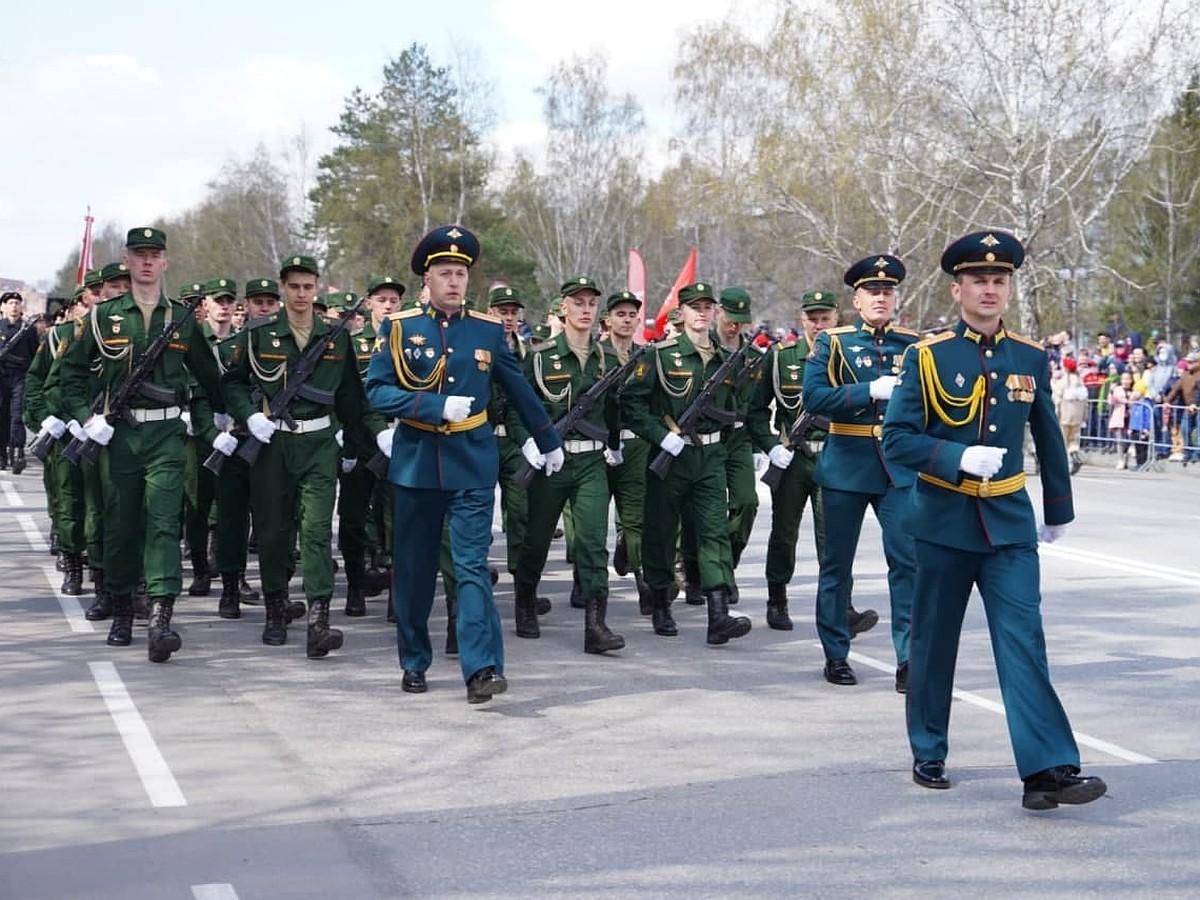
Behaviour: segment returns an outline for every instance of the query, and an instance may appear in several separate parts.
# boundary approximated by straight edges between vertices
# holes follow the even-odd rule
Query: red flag
[[[92,226],[94,220],[90,213],[89,206],[85,220],[85,230],[82,243],[79,265],[77,271],[77,286],[83,285],[86,273],[93,268],[92,241]]]
[[[664,334],[669,311],[678,306],[678,294],[680,289],[686,285],[694,283],[696,279],[697,253],[697,248],[692,246],[687,260],[676,279],[674,285],[662,305],[656,317],[655,324],[655,334],[660,337]]]
[[[645,267],[643,258],[637,249],[630,249],[628,255],[627,289],[638,297],[639,303],[639,326],[634,335],[634,342],[638,344],[645,343]]]

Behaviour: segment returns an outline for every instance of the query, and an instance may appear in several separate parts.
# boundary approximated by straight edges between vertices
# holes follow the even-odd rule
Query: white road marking
[[[1043,543],[1038,546],[1039,555],[1051,556],[1100,566],[1132,575],[1193,587],[1200,582],[1200,572],[1196,572],[1159,565],[1144,561],[1137,561],[1065,546],[1049,545]]]
[[[63,594],[58,590],[60,573],[51,565],[43,565],[42,569],[51,588],[73,633],[95,633],[96,630],[92,622],[86,619],[82,606],[77,597]]]
[[[238,900],[238,896],[232,885],[227,883],[211,883],[213,884],[193,885],[191,889],[194,900]]]
[[[25,513],[21,513],[17,515],[17,519],[32,549],[38,552],[48,552],[50,546],[43,537],[32,514]]]
[[[1131,763],[1144,764],[1158,763],[1157,759],[1126,749],[1111,743],[1073,730],[1077,743]],[[1005,712],[1003,704],[971,692],[955,688],[952,695],[955,698],[1003,716]],[[851,650],[849,655],[851,659],[868,667],[890,674],[894,674],[894,666]]]
[[[4,493],[7,502],[10,507],[24,507],[23,500],[14,483],[8,481],[4,481],[0,483],[0,490]]]
[[[182,807],[188,805],[166,762],[112,663],[108,662],[89,662],[89,668],[118,730],[151,802],[154,807]]]

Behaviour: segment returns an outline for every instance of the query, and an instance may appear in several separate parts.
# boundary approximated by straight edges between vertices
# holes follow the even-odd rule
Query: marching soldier
[[[694,519],[702,592],[708,608],[707,643],[717,645],[750,633],[750,619],[728,614],[729,592],[733,584],[732,557],[727,518],[726,455],[721,422],[707,415],[700,418],[694,434],[679,434],[677,421],[726,357],[727,351],[712,340],[711,327],[716,303],[711,285],[699,282],[679,289],[682,330],[678,337],[656,344],[638,364],[621,394],[621,411],[630,428],[651,444],[653,457],[659,448],[675,458],[665,478],[647,473],[644,524],[643,563],[646,581],[652,592],[654,633],[672,637],[679,632],[670,611],[669,589],[674,582],[674,562],[680,515],[689,508]],[[716,407],[733,414],[736,404],[730,384],[722,384],[712,399]]]
[[[262,445],[251,472],[251,501],[256,530],[266,618],[262,642],[275,647],[287,643],[287,584],[291,573],[294,521],[298,523],[304,590],[308,605],[306,656],[316,660],[343,646],[343,632],[328,625],[334,582],[332,527],[340,456],[334,415],[344,430],[344,446],[352,458],[375,439],[383,451],[388,430],[378,416],[366,414],[356,355],[344,330],[331,340],[327,337],[334,326],[313,312],[320,271],[312,256],[297,254],[284,259],[279,270],[284,311],[252,321],[237,338],[224,383],[232,416]],[[311,375],[286,411],[295,424],[289,424],[280,413],[270,416],[272,398],[289,387],[296,364],[314,341],[325,348]]]
[[[574,567],[585,605],[584,651],[597,654],[624,648],[624,637],[609,630],[606,621],[608,592],[607,540],[609,495],[606,469],[622,462],[618,434],[619,408],[615,389],[611,389],[562,443],[567,460],[559,472],[534,479],[529,489],[527,538],[520,548],[515,576],[516,634],[526,638],[539,638],[536,589],[543,571],[556,524],[569,499],[574,517]],[[598,312],[600,293],[592,279],[580,275],[562,285],[564,328],[555,338],[532,346],[525,360],[525,371],[552,421],[564,415],[605,372],[620,365],[615,352],[602,346],[591,334]],[[533,438],[514,419],[508,424],[525,457],[532,462],[540,453]]]
[[[919,566],[913,611],[907,720],[915,783],[928,788],[948,789],[945,764],[955,665],[963,617],[973,586],[979,589],[985,608],[1016,764],[1024,785],[1022,806],[1036,811],[1096,800],[1107,791],[1102,779],[1080,775],[1080,755],[1067,717],[1050,681],[1040,609],[1038,539],[1050,542],[1061,536],[1074,516],[1068,458],[1054,411],[1049,360],[1041,344],[1005,330],[1002,317],[1011,297],[1014,274],[1023,262],[1024,248],[1014,236],[995,230],[965,235],[945,249],[940,267],[953,278],[949,291],[962,316],[952,329],[918,344],[904,355],[900,376],[885,418],[883,447],[889,461],[919,472],[912,494],[912,520]],[[1022,450],[1026,425],[1030,426],[1040,465],[1045,524],[1038,528],[1025,484]]]
[[[181,405],[188,400],[190,379],[198,381],[218,413],[224,411],[217,366],[194,321],[187,319],[175,334],[129,411],[133,424],[120,417],[110,424],[104,412],[94,413],[88,404],[92,365],[98,366],[100,384],[107,397],[120,386],[133,363],[151,341],[185,311],[162,293],[162,278],[168,267],[165,233],[147,226],[128,232],[126,263],[131,284],[130,292],[94,307],[60,363],[63,398],[88,439],[100,445],[99,475],[104,497],[104,567],[107,586],[113,596],[113,618],[107,642],[119,647],[132,643],[133,595],[143,574],[151,607],[147,654],[151,662],[165,662],[183,643],[170,627],[174,602],[181,586],[179,531],[185,449]],[[204,425],[204,411],[193,402],[192,421]]]
[[[26,468],[23,411],[25,393],[25,376],[39,345],[40,336],[36,326],[37,317],[24,317],[24,298],[19,292],[9,291],[0,296],[0,470],[10,464],[14,475],[20,474]]]
[[[884,458],[879,444],[887,401],[893,389],[901,355],[920,335],[891,322],[897,306],[897,288],[905,276],[905,267],[898,258],[885,254],[862,259],[847,269],[843,280],[853,291],[853,303],[859,314],[852,325],[828,329],[819,334],[804,369],[804,404],[810,412],[830,418],[829,434],[815,470],[824,512],[825,544],[820,563],[816,617],[818,633],[826,656],[824,678],[836,685],[854,685],[858,680],[847,659],[851,635],[848,618],[853,564],[866,507],[871,505],[880,523],[888,572],[893,644],[897,660],[895,688],[904,693],[908,668],[908,633],[915,575],[915,561],[912,537],[903,520],[913,475],[908,469]]]

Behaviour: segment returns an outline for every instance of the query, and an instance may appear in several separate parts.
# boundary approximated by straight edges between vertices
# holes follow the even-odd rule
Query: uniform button
[[[448,327],[448,322],[446,321],[444,321],[441,323],[441,327],[445,328]]]
[[[881,414],[877,416],[877,418],[879,421],[883,421],[885,415]]]
[[[453,383],[455,380],[454,376],[449,376],[448,375],[447,380],[449,383]]]
[[[990,398],[989,399],[989,404],[993,406],[997,404],[997,398],[993,397],[992,397]]]
[[[997,426],[994,424],[990,424],[988,427],[989,432],[994,432],[997,430]]]
[[[446,353],[451,355],[454,351],[453,347],[450,347],[446,349]]]
[[[992,372],[988,374],[990,374],[990,378],[994,380],[998,377],[996,372]]]
[[[985,351],[985,356],[990,358],[994,355],[992,350],[990,349],[989,349]]]

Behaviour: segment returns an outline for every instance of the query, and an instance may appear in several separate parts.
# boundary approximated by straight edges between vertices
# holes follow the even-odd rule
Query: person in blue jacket
[[[907,720],[915,783],[928,788],[949,788],[945,764],[955,665],[964,613],[973,587],[978,587],[984,604],[1013,751],[1024,786],[1023,806],[1036,810],[1089,802],[1106,793],[1102,779],[1080,775],[1078,749],[1066,714],[1050,682],[1040,610],[1038,542],[1059,539],[1074,516],[1068,458],[1053,406],[1049,360],[1041,344],[1006,330],[1001,318],[1013,293],[1013,277],[1026,255],[1016,237],[1000,231],[983,231],[963,236],[945,249],[940,266],[953,277],[949,291],[962,316],[953,328],[918,343],[905,354],[884,422],[883,449],[888,461],[916,471],[910,520],[919,564],[911,628]],[[1040,465],[1045,523],[1039,529],[1025,485],[1022,449],[1028,423]]]
[[[433,601],[443,523],[447,523],[457,584],[457,637],[468,702],[483,703],[506,690],[501,620],[494,604],[488,560],[499,459],[497,442],[486,412],[494,379],[499,382],[536,445],[530,462],[552,474],[564,464],[561,441],[507,343],[501,319],[465,306],[470,266],[479,258],[479,239],[460,225],[445,225],[430,232],[416,245],[411,266],[428,290],[429,305],[400,311],[384,319],[368,369],[366,388],[369,403],[378,413],[399,419],[392,442],[387,477],[393,485],[393,598],[403,690],[419,694],[427,689],[425,673],[433,658],[428,623]]]

